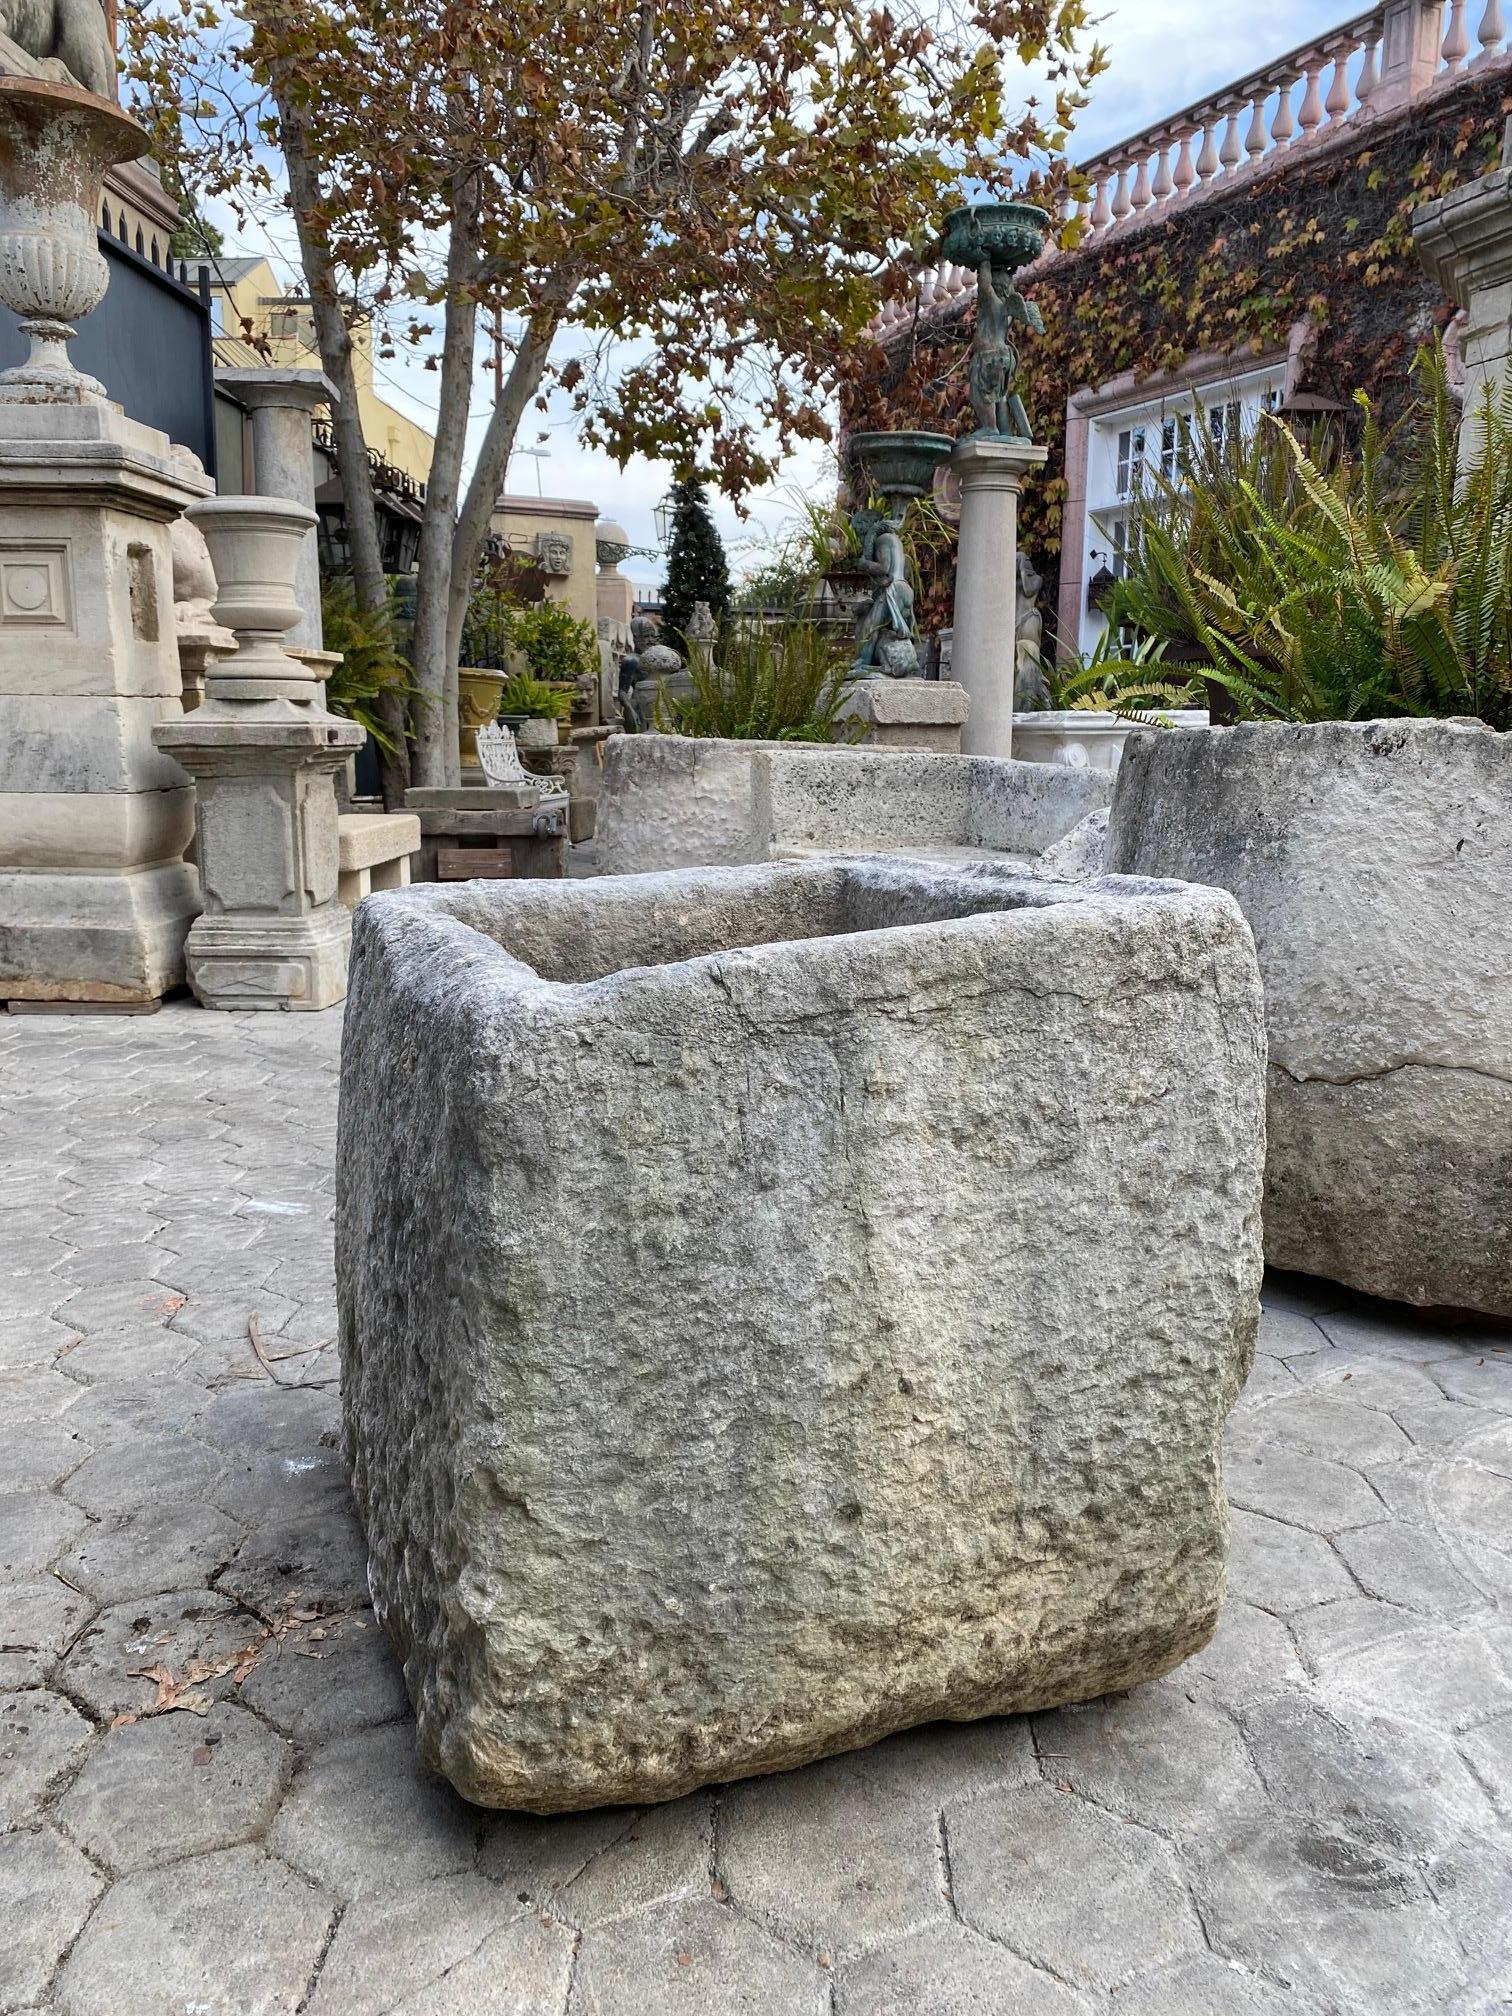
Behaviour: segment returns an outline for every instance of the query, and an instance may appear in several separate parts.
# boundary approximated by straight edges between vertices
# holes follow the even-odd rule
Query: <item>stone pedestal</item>
[[[1452,301],[1467,312],[1460,340],[1465,374],[1461,460],[1473,462],[1483,430],[1482,412],[1488,387],[1494,398],[1505,381],[1512,338],[1512,166],[1504,166],[1420,208],[1413,215],[1413,241],[1421,263]]]
[[[362,741],[363,729],[322,709],[314,669],[279,645],[298,612],[292,580],[301,543],[316,515],[298,504],[259,497],[212,499],[193,514],[210,548],[218,585],[214,616],[236,634],[236,654],[210,667],[206,700],[190,714],[155,730],[156,745],[192,771],[197,785],[197,840],[205,910],[188,937],[187,961],[190,983],[203,1005],[225,1009],[322,1009],[344,998],[351,918],[338,893],[339,845],[334,773]]]
[[[251,413],[253,478],[257,495],[291,501],[314,511],[315,489],[311,426],[313,413],[320,407],[334,408],[340,401],[335,385],[319,370],[258,368],[217,370],[215,379]],[[316,531],[313,523],[301,546],[294,580],[301,615],[288,634],[288,648],[296,653],[322,649],[321,596]]]
[[[879,678],[852,683],[842,702],[838,719],[846,731],[857,721],[864,726],[858,741],[865,746],[953,754],[960,753],[963,728],[971,707],[964,687],[953,681]]]
[[[314,711],[305,719],[211,716],[209,700],[192,714],[158,732],[159,746],[174,753],[194,773],[204,911],[188,935],[188,976],[197,998],[206,1006],[232,1010],[276,1008],[322,1009],[345,996],[350,915],[338,895],[339,843],[333,775],[363,734],[356,724]]]
[[[960,738],[964,753],[1005,758],[1011,756],[1016,646],[1016,516],[1018,496],[1025,474],[1044,465],[1049,450],[1032,443],[974,436],[957,442],[950,461],[962,488],[951,659],[952,678],[965,689],[971,707]]]
[[[154,747],[154,729],[181,718],[181,676],[174,634],[170,523],[210,483],[173,465],[166,437],[97,402],[0,403],[0,998],[133,1004],[153,1001],[184,979],[184,940],[200,904],[196,875],[183,859],[194,823],[192,782],[169,754]]]

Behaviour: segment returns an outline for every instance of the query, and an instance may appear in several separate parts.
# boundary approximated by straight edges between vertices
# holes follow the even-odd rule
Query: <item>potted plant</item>
[[[1014,712],[1012,754],[1018,760],[1057,763],[1071,768],[1117,771],[1128,736],[1139,726],[1207,727],[1210,717],[1198,704],[1198,689],[1164,664],[1164,647],[1146,638],[1127,651],[1110,627],[1091,652],[1057,663],[1041,655],[1036,663],[1046,702],[1042,708]]]
[[[513,730],[518,744],[523,749],[548,749],[557,747],[561,726],[571,715],[573,686],[537,678],[528,672],[516,672],[502,682],[496,705],[496,717]]]

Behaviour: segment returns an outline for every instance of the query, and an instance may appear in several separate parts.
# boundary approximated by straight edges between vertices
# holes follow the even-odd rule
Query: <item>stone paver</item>
[[[0,1923],[6,1930],[0,1942],[0,2009],[20,2008],[45,1994],[60,1960],[88,1916],[106,1881],[84,1856],[47,1827],[31,1831],[13,1831],[0,1837]]]
[[[330,1216],[339,1017],[225,1017],[176,1006],[145,1020],[0,1020],[0,1205],[8,1206],[0,1355],[0,2009],[54,2016],[661,2016],[1093,2016],[1480,2016],[1505,2004],[1512,1963],[1512,1333],[1381,1306],[1296,1276],[1269,1282],[1257,1369],[1233,1422],[1231,1595],[1214,1642],[1171,1676],[1129,1695],[1033,1717],[913,1731],[861,1755],[648,1810],[616,1809],[549,1820],[471,1810],[419,1766],[401,1676],[374,1615],[339,1454]]]

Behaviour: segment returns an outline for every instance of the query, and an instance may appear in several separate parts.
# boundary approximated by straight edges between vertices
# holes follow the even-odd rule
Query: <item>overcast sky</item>
[[[1112,59],[1076,129],[1071,158],[1086,158],[1349,17],[1347,7],[1310,5],[1304,0],[1276,0],[1259,9],[1249,0],[1110,0],[1098,32]],[[652,511],[671,481],[668,468],[636,458],[622,471],[608,458],[578,446],[567,413],[539,416],[547,436],[544,456],[516,456],[508,487],[529,494],[588,499],[625,527],[636,545],[656,545]],[[761,549],[794,515],[794,495],[832,488],[833,476],[824,452],[810,448],[794,461],[771,490],[748,499],[750,516],[742,522],[732,506],[715,499],[715,512],[737,573],[759,561]],[[401,358],[380,366],[381,393],[427,426],[433,425],[435,375]],[[648,586],[659,582],[661,569],[656,559],[631,559],[623,571]],[[478,433],[486,420],[487,389],[481,381],[473,419]],[[238,247],[228,235],[229,249],[267,250],[266,240]],[[522,445],[536,446],[533,429],[522,430]]]

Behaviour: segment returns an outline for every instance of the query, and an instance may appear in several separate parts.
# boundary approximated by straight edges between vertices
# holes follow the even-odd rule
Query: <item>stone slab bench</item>
[[[1094,1697],[1163,1673],[1207,1642],[1222,1604],[1227,1533],[1219,1434],[1250,1365],[1257,1319],[1264,1050],[1258,971],[1238,906],[1222,892],[1116,880],[1075,887],[977,869],[855,858],[630,878],[424,886],[371,900],[357,914],[342,1063],[336,1229],[345,1449],[370,1550],[373,1599],[406,1670],[423,1757],[472,1801],[541,1812],[673,1798],[705,1783],[789,1768],[937,1717],[967,1719]]]
[[[421,847],[420,820],[408,813],[344,813],[338,817],[338,897],[351,910],[371,892],[407,887],[410,881],[410,859]]]
[[[740,742],[647,734],[613,737],[607,745],[597,827],[597,865],[601,873],[624,874],[703,865],[735,865],[837,852],[907,852],[948,860],[966,858],[1030,861],[1112,797],[1112,776],[1051,765],[908,751],[838,748],[820,744]]]

